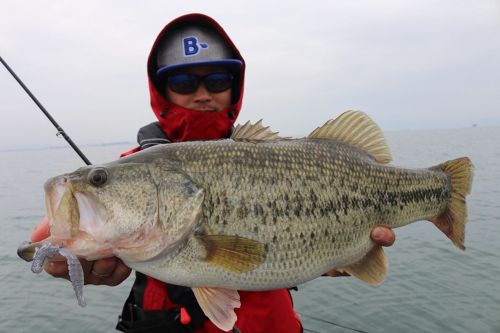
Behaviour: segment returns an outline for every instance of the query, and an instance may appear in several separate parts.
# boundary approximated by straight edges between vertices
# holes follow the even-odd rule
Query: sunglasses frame
[[[220,93],[232,88],[234,80],[234,75],[230,72],[212,72],[205,75],[198,75],[190,73],[180,73],[169,75],[166,79],[166,86],[171,90],[176,93],[184,95],[188,95],[194,93],[199,87],[202,82],[206,90],[211,93]],[[224,75],[228,78],[227,83],[227,87],[223,85],[223,89],[214,89],[214,85],[213,87],[210,82],[219,83],[223,80],[216,80],[210,81],[211,76],[212,77],[216,75]],[[194,79],[194,85],[187,90],[183,90],[175,86],[175,82],[173,82],[173,78],[181,78],[181,76],[185,78],[184,82],[179,82],[179,84],[185,83],[186,87],[190,80]]]

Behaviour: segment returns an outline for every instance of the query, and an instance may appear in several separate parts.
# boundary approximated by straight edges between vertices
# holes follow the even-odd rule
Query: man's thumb
[[[34,229],[32,232],[31,237],[31,241],[33,242],[37,242],[42,240],[50,236],[50,230],[49,219],[45,216],[40,222]]]

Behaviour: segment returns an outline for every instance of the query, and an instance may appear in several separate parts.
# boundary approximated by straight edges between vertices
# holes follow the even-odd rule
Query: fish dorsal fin
[[[382,246],[375,246],[367,255],[357,262],[349,266],[342,269],[343,271],[347,272],[351,275],[356,277],[366,283],[373,285],[377,285],[381,284],[384,280],[385,274],[387,270],[388,266],[388,261],[383,250]]]
[[[204,313],[212,322],[216,326],[220,329],[226,332],[232,330],[237,319],[234,309],[240,307],[241,305],[239,294],[236,290],[217,288],[197,287],[199,288],[192,288],[194,294],[197,301]]]
[[[265,259],[266,255],[263,244],[261,242],[239,236],[217,235],[197,235],[197,239],[202,243],[206,250],[205,261],[230,272],[244,273],[252,270],[262,263]]]
[[[308,137],[309,138],[337,140],[357,147],[363,150],[372,156],[378,163],[389,163],[392,159],[389,148],[386,142],[382,131],[374,121],[364,113],[359,111],[347,111],[335,119],[330,120],[320,127],[314,130]]]
[[[235,128],[230,138],[236,141],[243,141],[255,143],[259,142],[268,141],[276,141],[280,140],[287,139],[279,136],[278,132],[274,132],[268,127],[264,127],[262,124],[262,119],[257,122],[258,123],[253,124],[248,121],[243,125],[238,124]]]

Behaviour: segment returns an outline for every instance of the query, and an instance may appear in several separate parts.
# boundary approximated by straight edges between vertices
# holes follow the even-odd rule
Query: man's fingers
[[[84,259],[80,259],[80,263],[81,263],[84,274],[84,276],[87,276],[91,271],[94,264],[94,262],[92,261],[88,261]]]
[[[395,235],[393,231],[389,228],[384,226],[377,226],[372,230],[371,235],[372,240],[377,244],[381,246],[392,246],[395,241]],[[348,276],[349,274],[344,271],[332,270],[322,275],[325,276],[335,277],[338,276]]]
[[[48,260],[45,265],[44,270],[49,274],[55,277],[59,278],[63,278],[69,280],[68,264],[67,263],[66,258],[63,260]],[[82,259],[80,259],[80,263],[81,263],[84,274],[86,277],[90,272],[92,268],[93,262]]]
[[[33,242],[37,242],[47,238],[50,234],[50,230],[49,219],[46,217],[44,217],[32,232],[31,237],[31,241]]]
[[[49,274],[55,277],[69,279],[68,270],[66,261],[49,261],[44,265],[44,270]]]
[[[101,285],[105,285],[114,286],[119,284],[123,281],[130,275],[131,269],[126,266],[117,258],[114,257],[112,258],[101,259],[94,262],[94,264],[88,274],[85,275],[85,283],[88,284]]]
[[[101,285],[116,286],[125,280],[131,274],[131,269],[124,264],[117,258],[113,257],[111,258],[100,259],[95,261],[89,261],[82,259],[80,259],[84,275],[85,284]],[[68,270],[66,261],[49,261],[45,264],[44,268],[47,273],[55,277],[62,278],[69,280]]]
[[[380,226],[376,227],[372,230],[371,237],[373,241],[382,246],[392,246],[395,241],[395,235],[393,231],[389,228]]]
[[[103,278],[110,277],[115,269],[117,264],[117,259],[115,258],[104,258],[106,259],[95,260],[91,270],[90,273],[96,277],[101,278]]]
[[[117,262],[116,268],[111,276],[108,281],[108,285],[113,286],[115,286],[119,284],[125,280],[130,275],[131,271],[131,269],[120,261]]]

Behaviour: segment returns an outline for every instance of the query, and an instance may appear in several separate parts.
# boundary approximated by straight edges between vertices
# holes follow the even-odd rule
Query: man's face
[[[172,91],[168,84],[166,86],[165,91],[167,99],[171,102],[185,108],[197,111],[212,112],[220,111],[229,107],[231,102],[231,88],[225,90],[221,92],[211,92],[206,88],[204,83],[202,81],[194,92],[187,94],[182,94]],[[183,69],[182,72],[177,72],[174,74],[193,74],[202,77],[212,73],[225,73],[228,71],[223,68],[210,66],[202,66],[200,67],[194,67]]]

